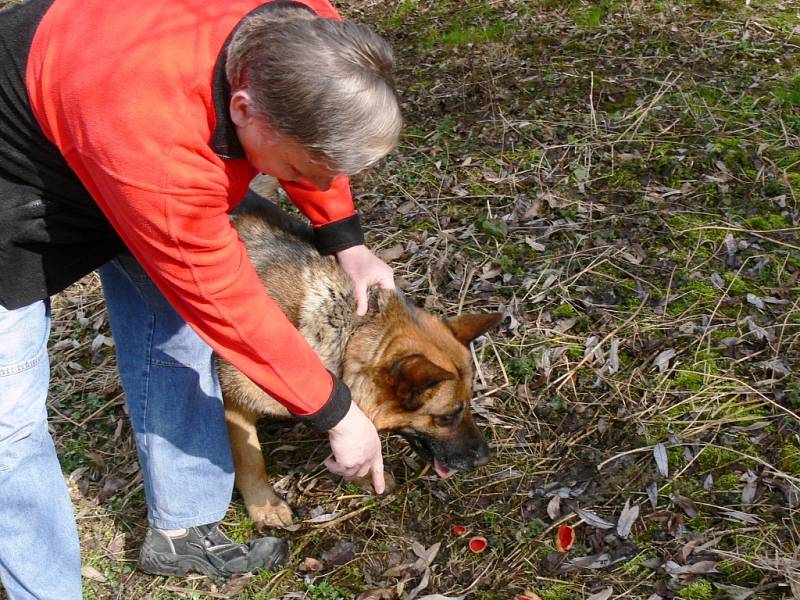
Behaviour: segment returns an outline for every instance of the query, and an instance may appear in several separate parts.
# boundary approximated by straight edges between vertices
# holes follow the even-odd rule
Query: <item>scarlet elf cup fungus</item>
[[[471,552],[476,553],[481,553],[488,547],[488,543],[485,537],[479,536],[475,536],[469,540],[468,546]]]
[[[556,549],[561,552],[567,552],[573,546],[575,539],[574,529],[568,525],[560,525],[557,532],[555,543]]]

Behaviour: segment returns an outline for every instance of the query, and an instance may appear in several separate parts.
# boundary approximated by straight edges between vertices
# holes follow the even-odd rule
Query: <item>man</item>
[[[325,465],[340,476],[370,476],[378,493],[384,486],[380,443],[373,425],[350,400],[349,390],[326,369],[264,290],[227,216],[258,171],[278,177],[293,202],[313,222],[319,251],[335,255],[354,282],[359,313],[366,312],[366,286],[393,287],[392,270],[365,248],[347,177],[380,159],[397,145],[401,119],[391,78],[392,56],[385,42],[361,26],[341,21],[327,0],[295,2],[252,0],[131,0],[21,0],[0,10],[0,68],[3,80],[0,96],[0,497],[0,577],[11,599],[80,599],[80,560],[74,518],[46,421],[45,402],[49,374],[46,345],[50,321],[48,298],[90,271],[99,268],[145,484],[149,525],[138,564],[148,572],[172,575],[195,571],[218,577],[282,563],[288,558],[285,543],[273,537],[235,545],[216,527],[228,508],[233,482],[233,470],[212,352],[216,351],[303,420],[329,434],[333,456]]]

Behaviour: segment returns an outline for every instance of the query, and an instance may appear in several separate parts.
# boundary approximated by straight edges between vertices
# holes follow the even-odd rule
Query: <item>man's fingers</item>
[[[365,467],[364,465],[358,465],[350,467],[346,467],[337,462],[332,457],[325,460],[323,464],[331,473],[347,478],[362,477],[366,475],[369,471],[369,466]]]
[[[395,290],[396,286],[393,276],[389,276],[381,279],[377,282],[380,287],[385,290],[390,291]]]
[[[324,464],[326,469],[335,475],[339,475],[339,477],[351,477],[358,471],[358,467],[346,467],[337,462],[335,458],[332,457],[325,460]]]
[[[380,495],[384,493],[385,489],[385,481],[382,457],[379,456],[377,460],[373,463],[371,471],[372,473],[372,482],[375,492]]]
[[[338,464],[333,457],[329,457],[323,461],[324,466],[331,472],[338,475],[338,471],[339,467]]]
[[[350,468],[345,468],[331,457],[324,461],[324,465],[331,473],[348,479],[365,477],[371,474],[371,481],[374,489],[377,494],[383,494],[385,490],[385,478],[382,458],[367,466],[361,465]]]
[[[368,306],[367,291],[367,287],[359,285],[355,287],[354,291],[356,302],[357,307],[356,311],[358,316],[362,316],[366,314]]]

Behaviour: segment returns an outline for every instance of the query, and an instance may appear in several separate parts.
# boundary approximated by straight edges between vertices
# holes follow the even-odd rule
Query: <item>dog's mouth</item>
[[[458,469],[453,468],[449,468],[436,458],[433,458],[433,466],[434,470],[441,479],[445,479],[455,473]]]
[[[459,470],[458,467],[446,464],[446,462],[439,457],[440,453],[436,451],[436,444],[426,436],[423,436],[414,431],[405,430],[400,433],[407,441],[417,455],[432,465],[434,471],[440,478],[445,479],[449,477]]]

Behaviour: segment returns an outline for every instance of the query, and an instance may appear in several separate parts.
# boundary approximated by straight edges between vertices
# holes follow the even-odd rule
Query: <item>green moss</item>
[[[486,510],[481,513],[480,519],[485,526],[491,530],[497,529],[500,524],[502,519],[500,515],[492,510]]]
[[[720,292],[715,286],[707,281],[701,280],[688,282],[683,289],[693,298],[703,305],[716,304],[719,298]]]
[[[408,25],[408,20],[417,9],[417,3],[412,0],[404,0],[398,4],[393,13],[387,16],[381,21],[381,25],[385,28],[398,30],[406,28]]]
[[[711,600],[714,594],[714,589],[712,583],[706,579],[699,579],[682,588],[677,597],[687,600]]]
[[[438,26],[422,37],[422,47],[431,48],[441,45],[457,47],[473,44],[495,43],[507,39],[518,27],[516,21],[503,20],[500,14],[492,7],[478,2],[465,9],[461,9],[456,16],[448,15],[443,15],[437,20]]]
[[[774,161],[779,168],[784,169],[791,169],[800,164],[800,148],[789,146],[772,148],[767,153],[770,160]]]
[[[504,600],[507,596],[500,592],[492,590],[477,590],[472,597],[476,600]]]
[[[727,492],[731,492],[737,490],[741,487],[740,475],[735,473],[727,473],[720,476],[714,483],[714,487],[720,491]]]
[[[729,327],[725,327],[723,328],[717,329],[711,332],[711,339],[715,342],[719,342],[727,338],[734,337],[739,337],[742,333],[737,329]]]
[[[686,282],[682,287],[683,295],[671,302],[667,307],[667,314],[673,317],[683,315],[686,311],[691,309],[696,310],[709,311],[713,309],[718,303],[719,298],[722,292],[709,282],[704,280]],[[696,257],[702,258],[704,253],[701,247],[695,254]]]
[[[709,378],[720,374],[726,370],[727,364],[731,361],[722,357],[716,352],[712,351],[708,351],[698,353],[696,362],[684,368],[676,369],[674,378],[671,383],[672,388],[691,391],[699,391],[705,387],[708,383]],[[678,407],[676,414],[671,412],[667,414],[675,416],[686,412],[686,408]]]
[[[796,477],[800,477],[800,448],[792,442],[785,444],[781,450],[781,457],[780,468],[785,472]]]
[[[489,42],[496,42],[506,37],[508,30],[508,24],[499,20],[482,27],[469,26],[465,27],[461,24],[454,25],[442,38],[442,43],[446,45],[457,46]]]
[[[226,521],[226,532],[236,543],[246,543],[251,537],[256,528],[255,521],[250,518],[242,504],[233,504],[228,513],[228,518]]]
[[[698,514],[689,520],[686,524],[690,531],[699,533],[707,530],[713,524],[713,520],[702,514]],[[701,492],[690,496],[694,500],[699,500],[703,495]]]
[[[641,564],[650,559],[657,558],[658,555],[654,552],[650,551],[646,551],[641,553],[629,561],[624,563],[614,571],[626,575],[636,577],[641,577],[653,571],[652,569]]]
[[[624,168],[620,168],[615,171],[605,179],[605,183],[611,191],[633,192],[639,192],[642,188],[641,182],[638,174],[629,170]]]
[[[505,367],[510,378],[517,382],[522,382],[533,374],[536,370],[536,365],[534,357],[531,355],[526,355],[524,356],[512,358]]]
[[[712,146],[708,156],[711,161],[721,160],[732,170],[740,171],[744,168],[752,165],[753,161],[749,153],[745,150],[742,140],[735,138],[723,138],[717,140]]]
[[[764,186],[764,194],[767,196],[776,196],[789,193],[788,189],[781,180],[777,178],[772,177],[766,179]]]
[[[705,376],[701,373],[683,370],[677,371],[671,386],[674,388],[692,391],[698,391],[704,386],[705,380]],[[679,410],[681,413],[685,413],[685,408]]]
[[[578,600],[582,597],[578,592],[572,589],[568,586],[564,584],[555,584],[537,591],[542,600]]]
[[[715,105],[725,98],[723,91],[718,87],[700,84],[694,89],[694,93],[705,101],[707,105],[711,106]]]
[[[575,346],[570,346],[566,352],[566,356],[571,360],[576,361],[583,359],[583,351],[581,347]]]
[[[576,25],[581,28],[587,29],[591,29],[599,27],[609,12],[611,3],[605,0],[598,1],[589,6],[583,5],[575,12],[574,16]]]
[[[789,383],[786,389],[786,401],[789,406],[794,409],[800,409],[800,381],[796,380]],[[790,319],[790,321],[796,324],[800,324],[800,311],[791,314],[794,315],[794,319]]]
[[[565,303],[560,305],[551,312],[552,317],[557,318],[569,318],[574,317],[578,315],[577,311],[569,303]]]
[[[707,240],[719,243],[724,240],[727,232],[723,229],[695,229],[697,228],[715,223],[717,219],[709,215],[700,215],[688,213],[680,213],[671,217],[668,222],[671,229],[677,234],[684,232],[683,235],[687,235],[692,240]]]
[[[715,446],[703,446],[700,453],[697,458],[697,465],[701,470],[706,471],[718,468],[735,462],[738,458],[738,454],[729,450]],[[716,484],[718,488],[721,484],[718,482]],[[722,475],[720,479],[726,476]]]
[[[670,468],[673,471],[677,470],[685,464],[686,460],[683,454],[683,450],[680,448],[671,448],[667,450],[667,457]]]
[[[743,222],[744,227],[751,230],[764,231],[779,229],[785,229],[791,227],[791,223],[783,215],[771,213],[773,214],[760,215],[754,216],[747,219]]]
[[[410,226],[410,229],[414,231],[420,231],[428,233],[433,233],[437,231],[437,226],[429,219],[426,218],[419,221],[417,221]]]
[[[794,75],[793,77],[781,82],[773,89],[772,93],[778,101],[786,107],[796,107],[800,106],[800,75]]]
[[[326,581],[320,581],[319,583],[309,584],[305,585],[306,598],[310,600],[336,600],[339,598],[349,599],[355,597],[355,594],[331,584]]]
[[[786,178],[788,181],[793,191],[796,195],[800,195],[800,174],[794,172],[790,172],[786,174]]]
[[[735,273],[729,271],[723,274],[723,279],[729,294],[732,295],[745,295],[748,291],[748,287],[744,280]]]
[[[729,559],[718,562],[716,567],[720,574],[724,577],[726,582],[736,585],[746,586],[756,584],[763,579],[763,574],[760,570],[753,566],[748,564]],[[730,547],[735,548],[737,544],[733,543]]]
[[[640,546],[647,546],[657,539],[664,533],[664,526],[660,523],[643,523],[644,527],[641,524],[636,527],[633,534],[633,540]]]
[[[518,277],[522,277],[527,273],[520,264],[520,262],[506,255],[501,255],[498,259],[498,263],[504,273],[508,273]]]

